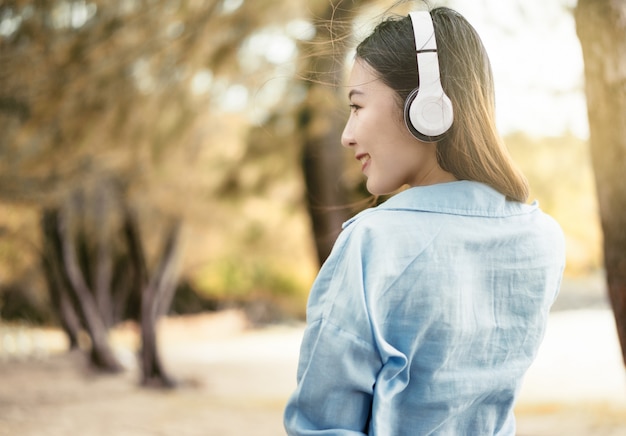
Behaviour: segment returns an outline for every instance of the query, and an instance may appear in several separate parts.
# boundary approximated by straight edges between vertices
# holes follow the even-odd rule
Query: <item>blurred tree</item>
[[[211,185],[194,185],[203,169],[194,166],[199,150],[206,142],[206,132],[201,125],[211,107],[224,103],[224,93],[206,91],[231,86],[228,80],[241,68],[238,49],[245,39],[258,28],[285,13],[274,2],[259,0],[254,2],[222,1],[110,1],[59,0],[47,2],[5,1],[0,6],[0,130],[0,201],[37,206],[42,212],[43,256],[49,290],[72,345],[77,344],[77,331],[84,326],[91,339],[93,364],[108,371],[120,368],[107,342],[107,328],[124,314],[119,305],[135,298],[142,326],[142,363],[144,383],[170,385],[172,379],[165,374],[158,358],[155,324],[158,316],[167,310],[177,279],[176,262],[181,225],[190,206],[187,195],[220,185],[221,173]],[[163,233],[163,246],[159,246],[159,235]]]
[[[0,202],[30,207],[40,212],[41,253],[50,296],[73,347],[78,345],[79,330],[86,329],[91,339],[91,361],[102,369],[116,371],[120,367],[107,342],[107,329],[126,316],[141,318],[143,383],[170,385],[172,381],[159,362],[154,326],[158,317],[166,311],[176,284],[181,235],[189,222],[201,223],[203,229],[221,226],[211,240],[240,251],[255,246],[267,259],[267,240],[298,262],[286,234],[277,242],[275,233],[262,231],[263,220],[283,224],[262,208],[285,202],[285,209],[301,208],[303,188],[290,168],[301,153],[319,259],[325,259],[343,220],[349,215],[343,170],[344,154],[339,144],[342,125],[336,106],[348,39],[359,8],[369,1],[216,0],[203,2],[191,0],[55,0],[48,2],[16,0],[0,3],[0,169]],[[283,264],[273,259],[280,274],[270,278],[250,261],[251,277],[264,279],[262,285],[286,290],[294,288]],[[234,216],[254,216],[248,229],[237,223]],[[239,252],[234,266],[249,268]],[[295,188],[282,186],[287,172]],[[293,64],[297,55],[302,60],[297,73]],[[223,229],[244,234],[236,239]],[[254,116],[244,112],[253,105]]]
[[[626,0],[579,0],[575,10],[576,28],[582,47],[585,69],[585,86],[588,108],[592,164],[594,169],[604,242],[604,260],[610,299],[614,313],[624,361],[626,363],[626,183],[624,177],[626,173]]]
[[[301,44],[303,54],[302,75],[305,79],[306,97],[297,113],[297,123],[302,145],[302,165],[306,186],[306,197],[319,264],[321,265],[329,254],[343,223],[349,216],[347,189],[342,183],[344,158],[339,142],[343,121],[337,105],[341,98],[337,91],[342,81],[347,45],[345,41],[351,25],[350,17],[354,15],[354,2],[345,7],[341,2],[337,6],[326,1],[314,2],[312,14],[315,20],[316,36],[313,41]]]
[[[354,28],[354,21],[361,7],[367,4],[368,0],[346,2],[340,1],[336,3],[325,0],[311,2],[311,14],[315,23],[316,37],[313,41],[300,43],[303,57],[300,74],[305,80],[306,97],[297,112],[297,123],[302,145],[302,164],[306,185],[307,204],[311,221],[319,264],[321,265],[329,254],[342,225],[354,212],[351,208],[349,191],[355,187],[347,187],[345,175],[345,153],[340,145],[340,139],[347,111],[339,112],[338,103],[345,100],[345,95],[340,93],[345,71],[345,62]]]
[[[77,348],[80,329],[84,326],[91,340],[91,362],[102,370],[116,372],[122,369],[107,341],[108,328],[129,317],[141,321],[142,384],[153,385],[174,386],[175,382],[165,371],[157,351],[155,327],[158,317],[166,313],[173,297],[177,281],[180,219],[174,217],[165,229],[163,245],[151,275],[147,265],[145,250],[136,213],[125,203],[109,179],[99,178],[97,185],[77,187],[62,205],[45,207],[42,214],[43,252],[42,259],[52,303],[56,309],[62,326],[69,338],[71,348]]]

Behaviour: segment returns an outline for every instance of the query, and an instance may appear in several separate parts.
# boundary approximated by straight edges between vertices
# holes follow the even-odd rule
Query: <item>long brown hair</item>
[[[529,194],[528,182],[511,158],[496,128],[495,121],[495,94],[490,62],[481,40],[474,28],[457,12],[444,6],[431,10],[437,44],[442,86],[452,102],[454,111],[454,121],[452,127],[437,144],[437,157],[440,166],[460,180],[470,180],[485,183],[512,200],[525,202]],[[418,84],[415,59],[415,45],[410,17],[393,16],[386,19],[378,25],[370,35],[359,44],[356,50],[356,57],[365,61],[376,71],[382,81],[396,91],[401,109],[408,95]]]

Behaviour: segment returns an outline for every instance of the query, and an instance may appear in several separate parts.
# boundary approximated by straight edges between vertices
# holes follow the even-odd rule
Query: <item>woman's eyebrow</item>
[[[357,89],[353,89],[349,91],[348,95],[348,99],[350,99],[355,95],[361,95],[365,94],[361,91]]]

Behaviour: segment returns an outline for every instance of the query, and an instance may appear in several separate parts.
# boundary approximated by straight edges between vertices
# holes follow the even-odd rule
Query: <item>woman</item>
[[[560,227],[534,204],[525,204],[529,191],[523,175],[515,168],[496,131],[494,119],[494,90],[488,57],[475,30],[461,15],[445,7],[384,20],[358,47],[348,86],[351,114],[342,136],[342,144],[352,150],[361,164],[371,194],[388,194],[409,186],[379,206],[365,211],[348,221],[314,283],[307,308],[307,320],[298,369],[298,385],[285,410],[285,426],[289,435],[515,435],[514,404],[524,375],[535,356],[543,336],[550,307],[558,292],[564,266],[564,241]]]

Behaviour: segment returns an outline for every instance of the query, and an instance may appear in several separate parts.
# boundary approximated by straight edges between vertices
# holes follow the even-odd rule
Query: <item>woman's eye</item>
[[[352,112],[357,112],[360,108],[361,107],[355,104],[350,104],[349,106]]]

